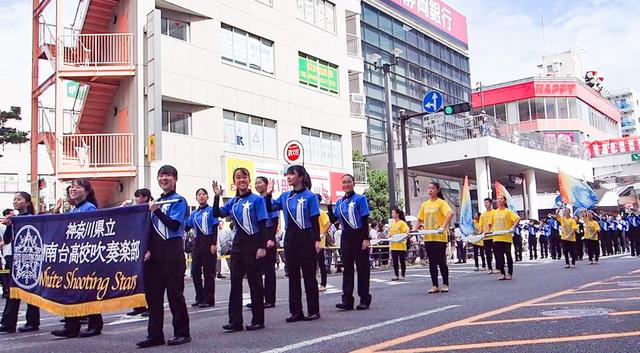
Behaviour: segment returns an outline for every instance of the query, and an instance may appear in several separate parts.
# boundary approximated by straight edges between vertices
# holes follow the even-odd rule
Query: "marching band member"
[[[167,342],[168,345],[181,345],[191,341],[188,313],[184,296],[184,276],[186,268],[183,240],[185,224],[188,214],[188,206],[185,198],[176,193],[176,183],[178,179],[178,171],[173,166],[165,165],[158,170],[157,178],[158,183],[163,192],[157,200],[149,203],[151,214],[152,229],[149,241],[149,249],[145,256],[145,260],[149,262],[145,274],[146,288],[146,298],[149,310],[148,335],[146,339],[137,343],[137,347],[144,348],[165,344],[163,328],[164,318],[164,294],[166,289],[169,306],[173,319],[174,337]],[[155,202],[178,200],[180,201],[159,205]]]
[[[511,280],[513,273],[513,260],[511,252],[511,245],[513,241],[513,232],[519,224],[520,218],[513,211],[508,208],[506,197],[504,195],[497,197],[498,208],[493,211],[491,222],[491,232],[510,231],[508,234],[493,235],[493,250],[496,255],[496,268],[502,273],[498,280]],[[509,272],[505,273],[505,256]]]
[[[12,298],[9,295],[6,300],[5,305],[0,322],[0,332],[12,333],[16,331],[18,317],[21,300],[16,298]],[[17,192],[14,197],[13,206],[18,212],[17,216],[30,215],[34,215],[34,208],[30,194],[23,192]],[[20,332],[29,332],[39,330],[40,322],[40,315],[39,308],[31,304],[27,304],[26,319],[26,324],[17,329]],[[5,245],[13,243],[13,227],[11,223],[11,218],[16,216],[8,216],[5,220],[7,226],[3,235],[3,241]],[[10,287],[11,278],[9,275],[9,280],[8,287]],[[11,263],[9,263],[8,267],[11,272]]]
[[[493,212],[493,200],[490,198],[484,198],[484,204],[486,211],[480,216],[480,224],[483,233],[490,233],[491,229],[490,225]],[[492,264],[493,242],[493,237],[489,236],[483,237],[483,246],[486,259],[487,263],[488,274],[494,273]]]
[[[444,199],[439,183],[433,181],[428,184],[427,191],[430,198],[421,205],[417,220],[413,226],[413,230],[416,231],[423,225],[425,230],[438,230],[438,234],[430,234],[424,235],[424,241],[429,263],[429,267],[432,283],[432,287],[427,293],[449,292],[449,288],[448,267],[446,261],[446,250],[448,241],[447,236],[447,230],[450,222],[454,214],[449,205]],[[441,289],[438,285],[438,267],[443,279],[443,285]]]
[[[370,241],[368,229],[369,206],[367,198],[354,192],[355,183],[353,175],[345,174],[342,178],[342,187],[345,195],[336,202],[334,212],[329,195],[325,194],[324,199],[328,207],[328,213],[332,224],[339,220],[342,230],[340,237],[340,254],[343,264],[343,287],[342,303],[335,304],[337,308],[343,310],[353,310],[354,306],[354,264],[358,274],[358,294],[361,303],[355,309],[360,310],[369,309],[372,298],[369,290],[370,286],[370,276],[369,253]]]
[[[575,268],[576,252],[576,232],[578,227],[576,222],[571,216],[571,212],[567,207],[564,211],[564,216],[560,219],[562,231],[562,235],[561,242],[565,259],[566,264],[565,268]],[[571,264],[569,261],[569,257],[571,257]]]
[[[311,185],[311,178],[303,166],[294,165],[289,167],[286,173],[289,186],[293,187],[293,190],[283,192],[278,199],[272,200],[271,196],[274,186],[274,181],[270,182],[267,191],[267,207],[268,211],[277,210],[282,210],[284,215],[286,231],[284,241],[284,250],[289,276],[289,308],[291,316],[285,320],[289,322],[308,321],[320,319],[319,306],[319,294],[316,276],[317,260],[317,254],[322,250],[318,217],[320,213],[317,195],[310,191]],[[302,302],[301,273],[304,282],[307,304],[308,316],[304,316]]]
[[[401,242],[390,242],[390,248],[395,277],[391,279],[395,281],[405,279],[406,271],[406,256],[408,239],[406,239]],[[397,234],[403,234],[408,233],[410,229],[406,222],[404,214],[399,208],[395,207],[391,212],[391,216],[394,220],[390,227],[389,234],[389,238]]]
[[[243,278],[246,274],[250,289],[252,318],[251,324],[245,327],[249,331],[264,329],[264,292],[261,274],[261,261],[266,255],[267,238],[265,229],[268,216],[264,198],[251,192],[249,187],[251,180],[249,171],[245,168],[237,168],[233,173],[233,179],[238,193],[223,206],[219,207],[220,198],[222,191],[217,182],[213,181],[213,188],[215,195],[213,207],[215,217],[224,217],[231,216],[237,230],[231,250],[231,284],[228,307],[229,323],[224,325],[223,329],[229,331],[243,331],[242,300],[242,286]]]
[[[587,251],[589,259],[589,265],[598,264],[599,257],[598,234],[600,230],[600,227],[598,223],[594,218],[593,213],[589,211],[587,214],[587,219],[584,225],[585,232],[584,237],[587,247]]]
[[[279,221],[279,211],[274,211],[272,212],[268,212],[268,217],[266,222],[265,229],[267,239],[266,250],[266,255],[262,263],[263,267],[264,281],[264,308],[271,308],[275,306],[276,298],[276,269],[277,256],[276,231]],[[267,178],[263,176],[257,176],[255,183],[255,190],[263,197],[267,197],[267,190],[269,182]],[[251,302],[246,306],[251,307]]]

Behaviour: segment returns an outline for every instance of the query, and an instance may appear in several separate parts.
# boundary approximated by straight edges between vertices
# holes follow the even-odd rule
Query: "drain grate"
[[[632,282],[628,282],[618,283],[619,286],[628,287],[640,287],[640,282],[634,281],[630,281]]]
[[[599,308],[559,308],[551,310],[544,311],[540,314],[547,316],[571,316],[580,317],[599,316],[606,315],[612,311],[611,309]]]

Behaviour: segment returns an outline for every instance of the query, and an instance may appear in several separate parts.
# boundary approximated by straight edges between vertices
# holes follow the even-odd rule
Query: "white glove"
[[[440,233],[443,233],[444,231],[444,227],[440,227],[438,229],[437,227],[437,231]]]

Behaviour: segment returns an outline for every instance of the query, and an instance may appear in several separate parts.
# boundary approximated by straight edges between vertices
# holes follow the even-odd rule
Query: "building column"
[[[480,212],[486,211],[483,200],[486,198],[491,197],[491,178],[490,167],[487,158],[475,158],[475,168],[477,189],[478,207]]]
[[[538,219],[537,190],[535,170],[533,169],[527,169],[525,172],[525,178],[527,189],[528,218],[532,219]]]

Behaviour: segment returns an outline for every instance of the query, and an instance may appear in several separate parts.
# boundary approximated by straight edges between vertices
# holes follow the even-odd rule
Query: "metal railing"
[[[85,168],[93,168],[125,166],[133,167],[134,164],[133,133],[105,133],[103,134],[67,134],[63,135],[62,148],[62,166]]]
[[[85,20],[89,5],[90,5],[90,0],[79,0],[78,5],[71,28],[77,32],[81,31],[84,24],[84,20]]]
[[[55,32],[55,25],[47,24],[43,16],[40,17],[38,36],[39,37],[38,44],[39,46],[48,45],[56,45]]]
[[[368,182],[367,172],[368,170],[368,164],[367,162],[363,162],[353,161],[353,170],[354,182],[358,184],[367,184]]]
[[[59,46],[59,58],[63,64],[68,65],[83,67],[116,66],[129,66],[133,67],[133,33],[108,33],[106,34],[64,34],[60,40],[65,46]]]
[[[557,136],[528,130],[517,124],[509,124],[501,120],[485,114],[455,118],[448,118],[442,123],[433,125],[420,129],[407,126],[407,139],[406,143],[408,148],[419,147],[430,145],[470,139],[487,136],[497,138],[527,148],[583,159],[591,159],[588,149],[581,145],[572,141],[564,136]],[[386,152],[386,133],[367,135],[367,145],[371,154]],[[395,132],[394,149],[400,149],[400,140]],[[396,132],[398,127],[394,125]]]
[[[46,132],[54,132],[54,126],[49,119],[50,115],[55,117],[55,108],[46,107],[42,106],[42,103],[39,103],[39,116],[38,131],[39,133]],[[63,134],[72,134],[77,132],[77,128],[80,115],[80,112],[76,110],[64,109],[63,112]]]
[[[347,51],[348,55],[359,57],[361,57],[361,40],[359,36],[352,34],[347,33],[346,35],[347,43]]]
[[[358,102],[350,101],[350,112],[352,117],[363,118],[364,118],[364,103],[362,102]]]

